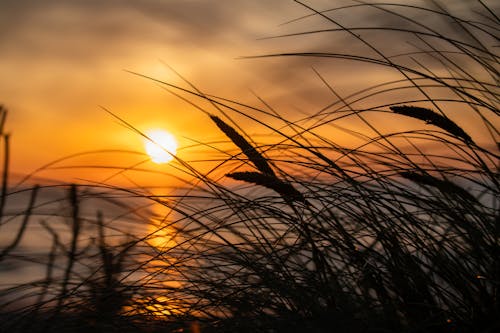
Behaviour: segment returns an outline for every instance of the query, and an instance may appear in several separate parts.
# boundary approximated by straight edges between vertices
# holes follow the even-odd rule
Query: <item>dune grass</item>
[[[154,196],[142,188],[117,188],[107,185],[70,185],[65,199],[67,211],[51,217],[66,221],[67,231],[56,229],[56,221],[39,223],[53,245],[39,262],[46,267],[45,278],[28,284],[11,285],[0,292],[1,329],[11,331],[59,331],[204,332],[494,332],[500,329],[500,213],[498,105],[498,19],[490,8],[480,2],[482,22],[453,15],[436,2],[427,8],[400,4],[353,4],[412,25],[403,28],[346,26],[334,19],[336,12],[350,9],[342,7],[321,12],[299,1],[307,15],[324,19],[325,29],[272,38],[306,38],[312,34],[345,33],[371,50],[373,55],[330,52],[305,52],[262,55],[251,58],[288,57],[312,57],[374,64],[397,74],[402,78],[341,96],[319,70],[314,72],[332,95],[330,104],[295,121],[270,108],[260,108],[205,94],[185,80],[187,87],[151,78],[170,92],[204,112],[233,148],[218,152],[222,156],[213,171],[202,173],[187,161],[178,159],[172,163],[197,180],[181,195]],[[155,232],[139,237],[105,218],[106,212],[82,217],[80,206],[88,198],[108,201],[126,211],[123,215],[138,224],[148,219],[131,199],[168,208],[172,213],[158,224],[158,231],[167,230],[173,241],[164,246],[152,245]],[[419,42],[412,52],[396,56],[377,43],[363,38],[363,29],[389,36],[393,31]],[[2,252],[0,259],[35,260],[31,255],[14,254],[30,220],[36,213],[40,187],[27,189],[31,195],[16,237]],[[235,119],[244,119],[267,134],[265,144],[253,139]],[[412,128],[382,130],[377,121],[399,119]],[[341,146],[324,131],[349,136],[359,143],[352,147]],[[442,23],[442,31],[414,18],[422,13]],[[469,133],[465,118],[487,135],[479,140]],[[4,171],[1,208],[8,202],[7,175]],[[352,119],[364,127],[347,128],[344,121]],[[400,99],[387,103],[385,98],[403,92]],[[445,33],[450,26],[461,31],[460,35]],[[8,157],[8,136],[3,134],[5,152]],[[3,213],[3,225],[10,218]]]

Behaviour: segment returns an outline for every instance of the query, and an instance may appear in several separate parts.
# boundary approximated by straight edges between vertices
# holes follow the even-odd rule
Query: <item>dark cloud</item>
[[[80,1],[49,1],[5,1],[1,3],[0,36],[0,48],[5,52],[21,52],[42,56],[46,54],[63,57],[91,53],[100,56],[100,51],[106,52],[110,47],[125,43],[133,49],[134,43],[140,44],[151,41],[168,43],[172,41],[176,43],[209,42],[220,34],[230,30],[233,20],[233,15],[226,15],[224,8],[202,1]]]
[[[49,34],[55,38],[76,38],[90,36],[108,41],[139,38],[150,40],[159,40],[168,36],[179,42],[193,43],[194,42],[209,43],[220,35],[234,34],[245,35],[252,26],[244,22],[251,19],[254,27],[258,28],[259,24],[265,24],[264,20],[259,21],[259,15],[263,20],[267,16],[258,10],[266,11],[269,18],[269,9],[282,7],[287,1],[277,1],[267,5],[265,1],[250,2],[241,0],[227,2],[223,5],[215,1],[174,0],[164,1],[157,0],[125,1],[112,0],[102,1],[93,0],[81,1],[62,1],[58,0],[32,1],[21,0],[19,1],[5,0],[0,3],[0,37],[2,42],[20,42],[16,38],[44,34]]]

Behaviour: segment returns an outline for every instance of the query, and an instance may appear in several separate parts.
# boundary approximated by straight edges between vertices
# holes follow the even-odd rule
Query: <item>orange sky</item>
[[[142,138],[119,125],[98,106],[103,106],[122,117],[141,130],[153,127],[162,127],[174,133],[182,145],[189,144],[182,136],[201,141],[210,141],[218,135],[205,116],[166,92],[153,82],[136,77],[123,70],[131,70],[175,83],[181,82],[164,64],[169,64],[206,92],[240,99],[242,91],[249,97],[249,89],[261,90],[261,86],[269,85],[272,78],[262,77],[254,71],[255,62],[236,60],[239,56],[261,52],[266,44],[255,40],[274,31],[283,20],[297,15],[298,6],[291,6],[285,1],[269,6],[266,1],[232,1],[230,5],[221,5],[214,1],[136,1],[132,2],[112,1],[2,1],[0,8],[2,61],[0,65],[0,101],[10,110],[8,128],[12,134],[12,172],[27,173],[52,160],[78,152],[101,149],[142,150]]]
[[[311,59],[289,58],[241,60],[237,57],[270,53],[314,50],[343,51],[356,50],[358,46],[341,35],[326,35],[264,40],[258,38],[325,27],[325,22],[319,18],[306,19],[292,24],[279,25],[310,12],[290,0],[220,1],[211,0],[71,1],[1,0],[0,8],[0,102],[10,110],[7,127],[12,136],[12,173],[26,174],[49,162],[74,153],[104,149],[122,149],[142,152],[142,138],[119,124],[99,106],[105,107],[140,129],[163,128],[173,133],[178,139],[180,146],[179,156],[188,160],[210,158],[198,152],[201,148],[187,149],[194,141],[209,142],[223,137],[201,112],[165,91],[154,82],[133,75],[123,70],[130,70],[177,84],[187,86],[165,66],[170,65],[205,92],[261,106],[252,90],[292,119],[300,119],[309,109],[315,112],[332,100],[330,93],[310,69],[313,65],[344,94],[396,77],[388,72],[365,65],[350,66],[346,63]],[[131,165],[146,157],[137,155],[109,153],[77,158],[58,165]],[[90,178],[99,181],[107,178],[114,171],[93,171],[81,169],[57,170],[38,172],[41,177],[64,179]],[[348,15],[340,13],[337,18],[351,25],[369,25],[381,17],[367,11],[355,11]],[[352,3],[348,1],[311,1],[319,10]],[[241,119],[241,125],[251,133],[267,134],[265,130]],[[407,44],[394,43],[393,54],[404,51]],[[145,166],[161,172],[166,169],[147,162]]]

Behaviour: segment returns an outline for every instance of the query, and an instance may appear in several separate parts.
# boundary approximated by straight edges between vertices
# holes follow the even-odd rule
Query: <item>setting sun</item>
[[[147,131],[145,133],[148,138],[146,138],[144,143],[146,152],[151,158],[152,161],[159,164],[163,163],[167,163],[172,160],[176,152],[178,146],[175,137],[171,134],[163,130],[156,129]]]

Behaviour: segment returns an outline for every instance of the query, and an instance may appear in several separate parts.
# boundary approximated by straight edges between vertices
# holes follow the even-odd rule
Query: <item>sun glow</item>
[[[153,162],[160,164],[167,163],[173,159],[175,154],[178,147],[177,141],[173,135],[163,130],[157,129],[145,131],[145,133],[148,138],[145,138],[145,148],[146,152],[150,157]]]

